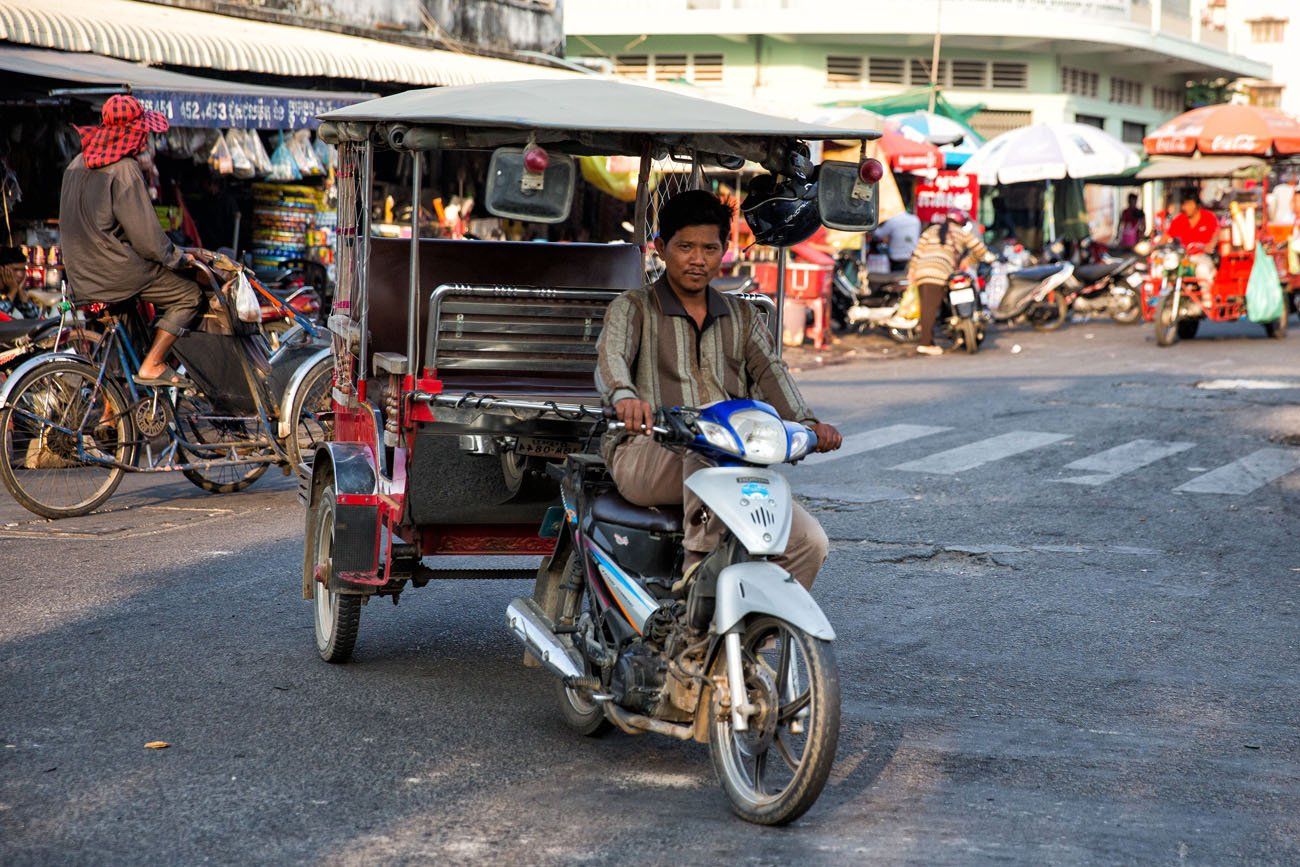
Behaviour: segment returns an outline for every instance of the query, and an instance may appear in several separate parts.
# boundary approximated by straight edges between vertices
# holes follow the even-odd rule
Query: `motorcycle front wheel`
[[[1141,319],[1142,309],[1141,299],[1135,291],[1127,291],[1115,298],[1112,316],[1115,322],[1122,324],[1135,324]]]
[[[840,719],[840,694],[837,669],[832,646],[776,617],[759,617],[746,624],[741,644],[748,702],[756,708],[743,732],[734,730],[731,712],[714,701],[710,748],[715,771],[735,813],[745,820],[764,825],[785,825],[805,813],[819,796],[829,776],[837,748]],[[722,653],[717,664],[725,676],[726,654]]]
[[[979,351],[980,337],[977,323],[973,320],[961,320],[956,327],[956,333],[963,347],[968,354],[974,354]]]

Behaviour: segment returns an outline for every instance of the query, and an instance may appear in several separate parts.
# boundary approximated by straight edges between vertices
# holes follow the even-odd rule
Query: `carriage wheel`
[[[322,659],[331,663],[345,663],[351,658],[356,642],[363,598],[357,595],[343,594],[329,589],[328,580],[333,561],[336,498],[334,486],[330,482],[320,493],[310,513],[304,560],[304,583],[311,587],[314,613],[314,627],[317,650]],[[323,577],[325,581],[317,580],[318,576]]]

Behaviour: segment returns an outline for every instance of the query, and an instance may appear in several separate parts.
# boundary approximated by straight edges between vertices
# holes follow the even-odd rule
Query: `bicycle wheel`
[[[196,444],[238,446],[249,439],[247,422],[220,417],[204,396],[184,393],[176,403],[176,425],[183,438]],[[181,471],[186,478],[201,489],[213,493],[232,493],[248,488],[266,473],[271,464],[267,462],[251,462],[191,468]],[[199,462],[213,459],[213,454],[207,450],[199,451],[182,448],[181,460],[188,462]],[[245,449],[242,454],[253,457]]]
[[[33,513],[52,519],[82,516],[99,507],[112,495],[126,471],[124,467],[107,464],[109,460],[125,465],[132,464],[134,429],[127,401],[118,386],[109,379],[99,383],[99,370],[86,363],[70,359],[51,362],[30,372],[16,387],[6,408],[0,414],[0,480],[19,503]]]
[[[330,440],[333,436],[332,395],[333,360],[324,357],[307,373],[300,386],[289,409],[289,416],[295,419],[294,431],[285,444],[285,449],[294,468],[300,467],[314,444]]]

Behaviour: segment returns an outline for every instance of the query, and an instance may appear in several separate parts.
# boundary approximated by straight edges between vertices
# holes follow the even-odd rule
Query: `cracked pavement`
[[[245,494],[206,496],[182,481],[129,479],[106,513],[55,525],[34,519],[0,494],[0,860],[3,864],[404,864],[1091,864],[1095,863],[1292,864],[1300,860],[1300,472],[1290,468],[1300,443],[1300,338],[1267,342],[1255,326],[1209,326],[1197,340],[1157,349],[1149,328],[1075,322],[1054,335],[1002,331],[982,354],[931,359],[868,354],[798,374],[811,402],[860,451],[788,470],[790,478],[834,541],[815,593],[836,628],[844,719],[835,771],[819,803],[791,829],[756,829],[730,816],[703,747],[648,736],[579,739],[562,726],[547,677],[523,665],[502,613],[523,582],[440,582],[364,610],[355,662],[331,667],[315,657],[309,608],[298,596],[303,521],[290,481],[268,477]],[[1198,389],[1209,379],[1272,381],[1282,387]],[[1191,443],[1190,449],[1152,451],[1137,443]]]

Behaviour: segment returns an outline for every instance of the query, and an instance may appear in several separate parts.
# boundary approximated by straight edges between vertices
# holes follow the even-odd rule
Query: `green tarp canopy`
[[[927,87],[890,96],[864,100],[842,100],[823,104],[827,106],[842,107],[860,107],[884,115],[902,114],[917,111],[929,111],[931,90]],[[964,125],[969,126],[973,116],[984,108],[983,103],[962,109],[955,106],[940,93],[935,97],[934,113],[947,117]]]

